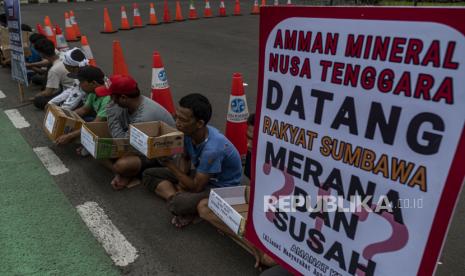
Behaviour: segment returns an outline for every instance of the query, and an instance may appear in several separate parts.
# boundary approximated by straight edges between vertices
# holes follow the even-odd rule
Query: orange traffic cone
[[[279,0],[274,0],[274,6],[278,6],[279,4]]]
[[[46,35],[45,31],[40,23],[36,24],[36,27],[37,33],[41,34],[45,36],[46,36]]]
[[[198,17],[194,4],[193,0],[190,0],[189,11],[188,19],[190,20],[194,20],[198,19]]]
[[[120,30],[130,30],[132,29],[130,25],[128,20],[126,11],[125,6],[121,6],[121,25],[119,29]]]
[[[184,17],[183,19],[180,3],[179,0],[177,0],[176,3],[176,12],[175,21],[184,21]]]
[[[212,18],[213,16],[209,0],[205,0],[205,4],[204,15],[205,18]]]
[[[248,109],[244,89],[242,75],[239,73],[234,73],[233,76],[231,96],[230,96],[225,133],[225,135],[232,143],[237,149],[242,158],[246,157],[247,151],[247,137],[246,139],[247,129]]]
[[[159,24],[156,14],[155,10],[154,5],[153,3],[150,3],[150,14],[149,21],[148,25],[157,25]]]
[[[124,75],[129,75],[127,67],[125,61],[120,43],[118,40],[114,40],[113,43],[113,75],[117,74]]]
[[[235,0],[235,4],[234,11],[233,15],[235,16],[239,16],[242,15],[240,9],[240,3],[239,1],[241,0]]]
[[[261,7],[266,6],[266,0],[262,0],[261,3]]]
[[[175,114],[175,110],[171,93],[166,73],[160,56],[158,52],[154,52],[153,55],[152,83],[152,91],[151,98],[162,106],[173,115]]]
[[[226,10],[224,0],[221,0],[219,10],[219,15],[220,17],[224,17],[228,15],[226,15]]]
[[[116,30],[114,30],[113,27],[108,11],[108,10],[105,6],[104,11],[104,27],[103,31],[100,32],[103,33],[114,33],[118,31]]]
[[[75,28],[72,26],[68,12],[65,12],[65,33],[66,41],[72,42],[77,41],[78,41],[78,39],[75,32]]]
[[[80,38],[81,36],[80,28],[79,27],[77,22],[75,18],[74,12],[71,9],[69,13],[70,17],[70,20],[71,24],[73,27],[77,38]]]
[[[261,13],[259,11],[258,0],[255,0],[254,3],[253,8],[251,12],[251,14],[255,14],[254,15]]]
[[[168,6],[167,0],[165,0],[164,3],[164,14],[163,19],[164,23],[172,23],[171,18]]]
[[[60,27],[57,24],[55,28],[56,32],[56,38],[57,44],[56,48],[60,51],[67,51],[69,48],[65,38]]]
[[[142,19],[139,11],[138,4],[134,3],[133,6],[133,27],[136,28],[140,28],[145,27],[142,23]]]
[[[94,66],[96,66],[96,62],[94,58],[86,36],[82,34],[81,39],[81,48],[84,53],[86,57],[89,61],[89,65]]]
[[[55,34],[53,30],[51,21],[49,17],[50,16],[46,16],[44,20],[45,33],[46,37],[54,43],[54,44],[56,48],[56,39]]]

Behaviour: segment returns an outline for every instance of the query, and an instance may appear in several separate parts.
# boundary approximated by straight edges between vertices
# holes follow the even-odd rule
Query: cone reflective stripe
[[[44,20],[45,36],[46,34],[47,39],[51,40],[54,44],[56,48],[56,39],[55,34],[53,30],[50,18],[47,15]]]
[[[104,26],[103,31],[100,32],[103,33],[113,33],[117,32],[117,31],[113,29],[113,27],[108,11],[108,10],[105,6],[104,11]]]
[[[184,19],[182,15],[182,12],[179,0],[177,0],[176,3],[176,12],[175,21],[184,21]]]
[[[36,23],[36,28],[38,33],[43,35],[46,36],[45,30],[43,29],[42,25],[38,23],[37,25]]]
[[[61,28],[60,28],[57,24],[55,28],[56,30],[56,38],[57,44],[56,48],[60,51],[67,51],[69,48],[65,38],[63,35]]]
[[[235,4],[234,11],[233,15],[236,16],[237,16],[241,15],[240,6],[240,2],[239,0],[235,0]]]
[[[161,105],[169,112],[174,115],[175,114],[175,110],[166,72],[163,65],[161,58],[158,52],[154,52],[153,55],[152,83],[152,91],[151,98],[155,101]]]
[[[278,6],[279,4],[279,0],[274,0],[274,6]]]
[[[248,110],[247,103],[244,91],[242,75],[239,73],[234,73],[233,76],[231,96],[230,96],[225,133],[225,135],[232,143],[237,149],[242,158],[246,157],[247,151],[247,120],[249,115]]]
[[[139,10],[138,6],[135,2],[133,5],[133,27],[136,28],[140,28],[145,26],[142,23],[142,19]]]
[[[155,10],[154,5],[153,3],[150,3],[150,10],[149,21],[148,25],[155,25],[159,24],[158,19],[157,19]]]
[[[89,64],[93,66],[96,66],[96,62],[94,58],[86,36],[82,34],[81,39],[81,48],[84,53],[86,57],[89,61]]]
[[[287,5],[292,5],[292,4],[291,0],[287,0]]]
[[[121,46],[119,41],[114,39],[113,44],[113,75],[117,74],[124,75],[129,75],[126,63],[123,54]]]
[[[122,30],[130,30],[131,28],[131,27],[128,20],[126,11],[125,6],[121,6],[121,25],[119,29]]]
[[[189,14],[188,16],[189,20],[194,20],[198,19],[198,17],[194,4],[193,0],[190,1],[189,10]]]
[[[259,14],[259,11],[258,0],[254,0],[254,3],[253,8],[251,12],[251,14]]]
[[[167,0],[165,0],[164,3],[164,14],[163,19],[164,23],[171,23],[171,18],[168,6]]]
[[[71,25],[70,18],[68,12],[65,12],[65,36],[67,41],[71,42],[78,41],[78,39],[75,32],[75,28],[73,28],[72,23]]]
[[[261,6],[266,6],[266,0],[262,0],[261,2]]]
[[[209,18],[213,17],[213,16],[209,0],[205,0],[205,4],[204,15],[205,18]]]
[[[73,26],[75,33],[77,38],[79,38],[81,37],[81,33],[77,22],[75,18],[74,12],[71,9],[69,13],[71,25]]]
[[[226,11],[224,1],[225,0],[221,0],[220,5],[219,12],[219,16],[221,17],[225,17],[226,15]]]

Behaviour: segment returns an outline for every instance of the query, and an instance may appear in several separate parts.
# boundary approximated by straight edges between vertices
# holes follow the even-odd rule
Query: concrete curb
[[[37,4],[54,3],[60,3],[77,2],[85,2],[96,1],[100,1],[98,0],[20,0],[20,3],[23,4]]]

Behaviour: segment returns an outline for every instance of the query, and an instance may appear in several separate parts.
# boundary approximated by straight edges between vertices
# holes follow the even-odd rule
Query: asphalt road
[[[190,92],[199,92],[208,96],[212,103],[214,115],[211,124],[224,131],[232,75],[235,71],[244,75],[249,110],[255,111],[258,67],[258,37],[259,17],[250,15],[251,3],[242,4],[244,16],[206,19],[154,26],[112,34],[101,34],[103,7],[108,7],[115,27],[119,26],[119,8],[123,2],[129,13],[131,1],[108,1],[99,2],[28,5],[22,7],[23,22],[32,25],[43,22],[44,15],[49,15],[54,22],[64,25],[64,12],[73,8],[82,33],[87,36],[97,63],[108,75],[112,72],[112,40],[120,40],[130,73],[138,82],[145,95],[150,95],[152,54],[155,50],[161,53],[175,102]],[[74,207],[87,201],[95,201],[103,208],[112,221],[139,252],[139,257],[134,263],[121,269],[123,274],[134,275],[259,275],[258,271],[253,268],[254,258],[228,238],[218,234],[216,230],[204,221],[181,230],[176,229],[169,223],[171,216],[166,210],[164,202],[148,192],[141,186],[116,192],[109,186],[112,174],[91,158],[77,158],[74,152],[76,146],[56,147],[45,135],[42,129],[43,112],[30,105],[18,108],[32,126],[20,131],[31,147],[49,146],[71,171],[53,178]],[[465,201],[461,200],[458,204],[438,270],[438,275],[463,275],[465,271],[465,246],[461,236],[465,231]],[[19,103],[16,83],[10,80],[9,69],[0,69],[0,89],[9,96],[0,103],[0,109],[14,108]],[[148,20],[148,1],[138,1],[144,23]],[[162,1],[156,1],[157,19],[162,20]],[[233,1],[226,1],[228,14],[232,14]],[[210,2],[216,15],[219,2],[215,0]],[[28,88],[25,95],[30,97],[38,88]],[[187,1],[182,1],[184,16],[187,17]],[[198,13],[202,13],[203,3],[196,1]],[[171,16],[175,15],[174,0],[170,5]]]

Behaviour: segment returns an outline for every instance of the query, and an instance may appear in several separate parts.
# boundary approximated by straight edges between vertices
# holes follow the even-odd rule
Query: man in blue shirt
[[[200,94],[189,94],[181,99],[176,114],[176,128],[185,134],[184,144],[185,150],[178,166],[172,159],[164,159],[159,161],[166,167],[148,169],[144,171],[142,180],[145,186],[167,201],[169,210],[175,215],[171,222],[177,227],[187,226],[193,219],[197,211],[197,205],[203,199],[208,197],[211,188],[236,186],[240,184],[242,172],[242,167],[239,153],[229,140],[214,127],[207,125],[212,115],[211,105],[207,98]],[[194,168],[193,173],[190,169],[192,164]]]

